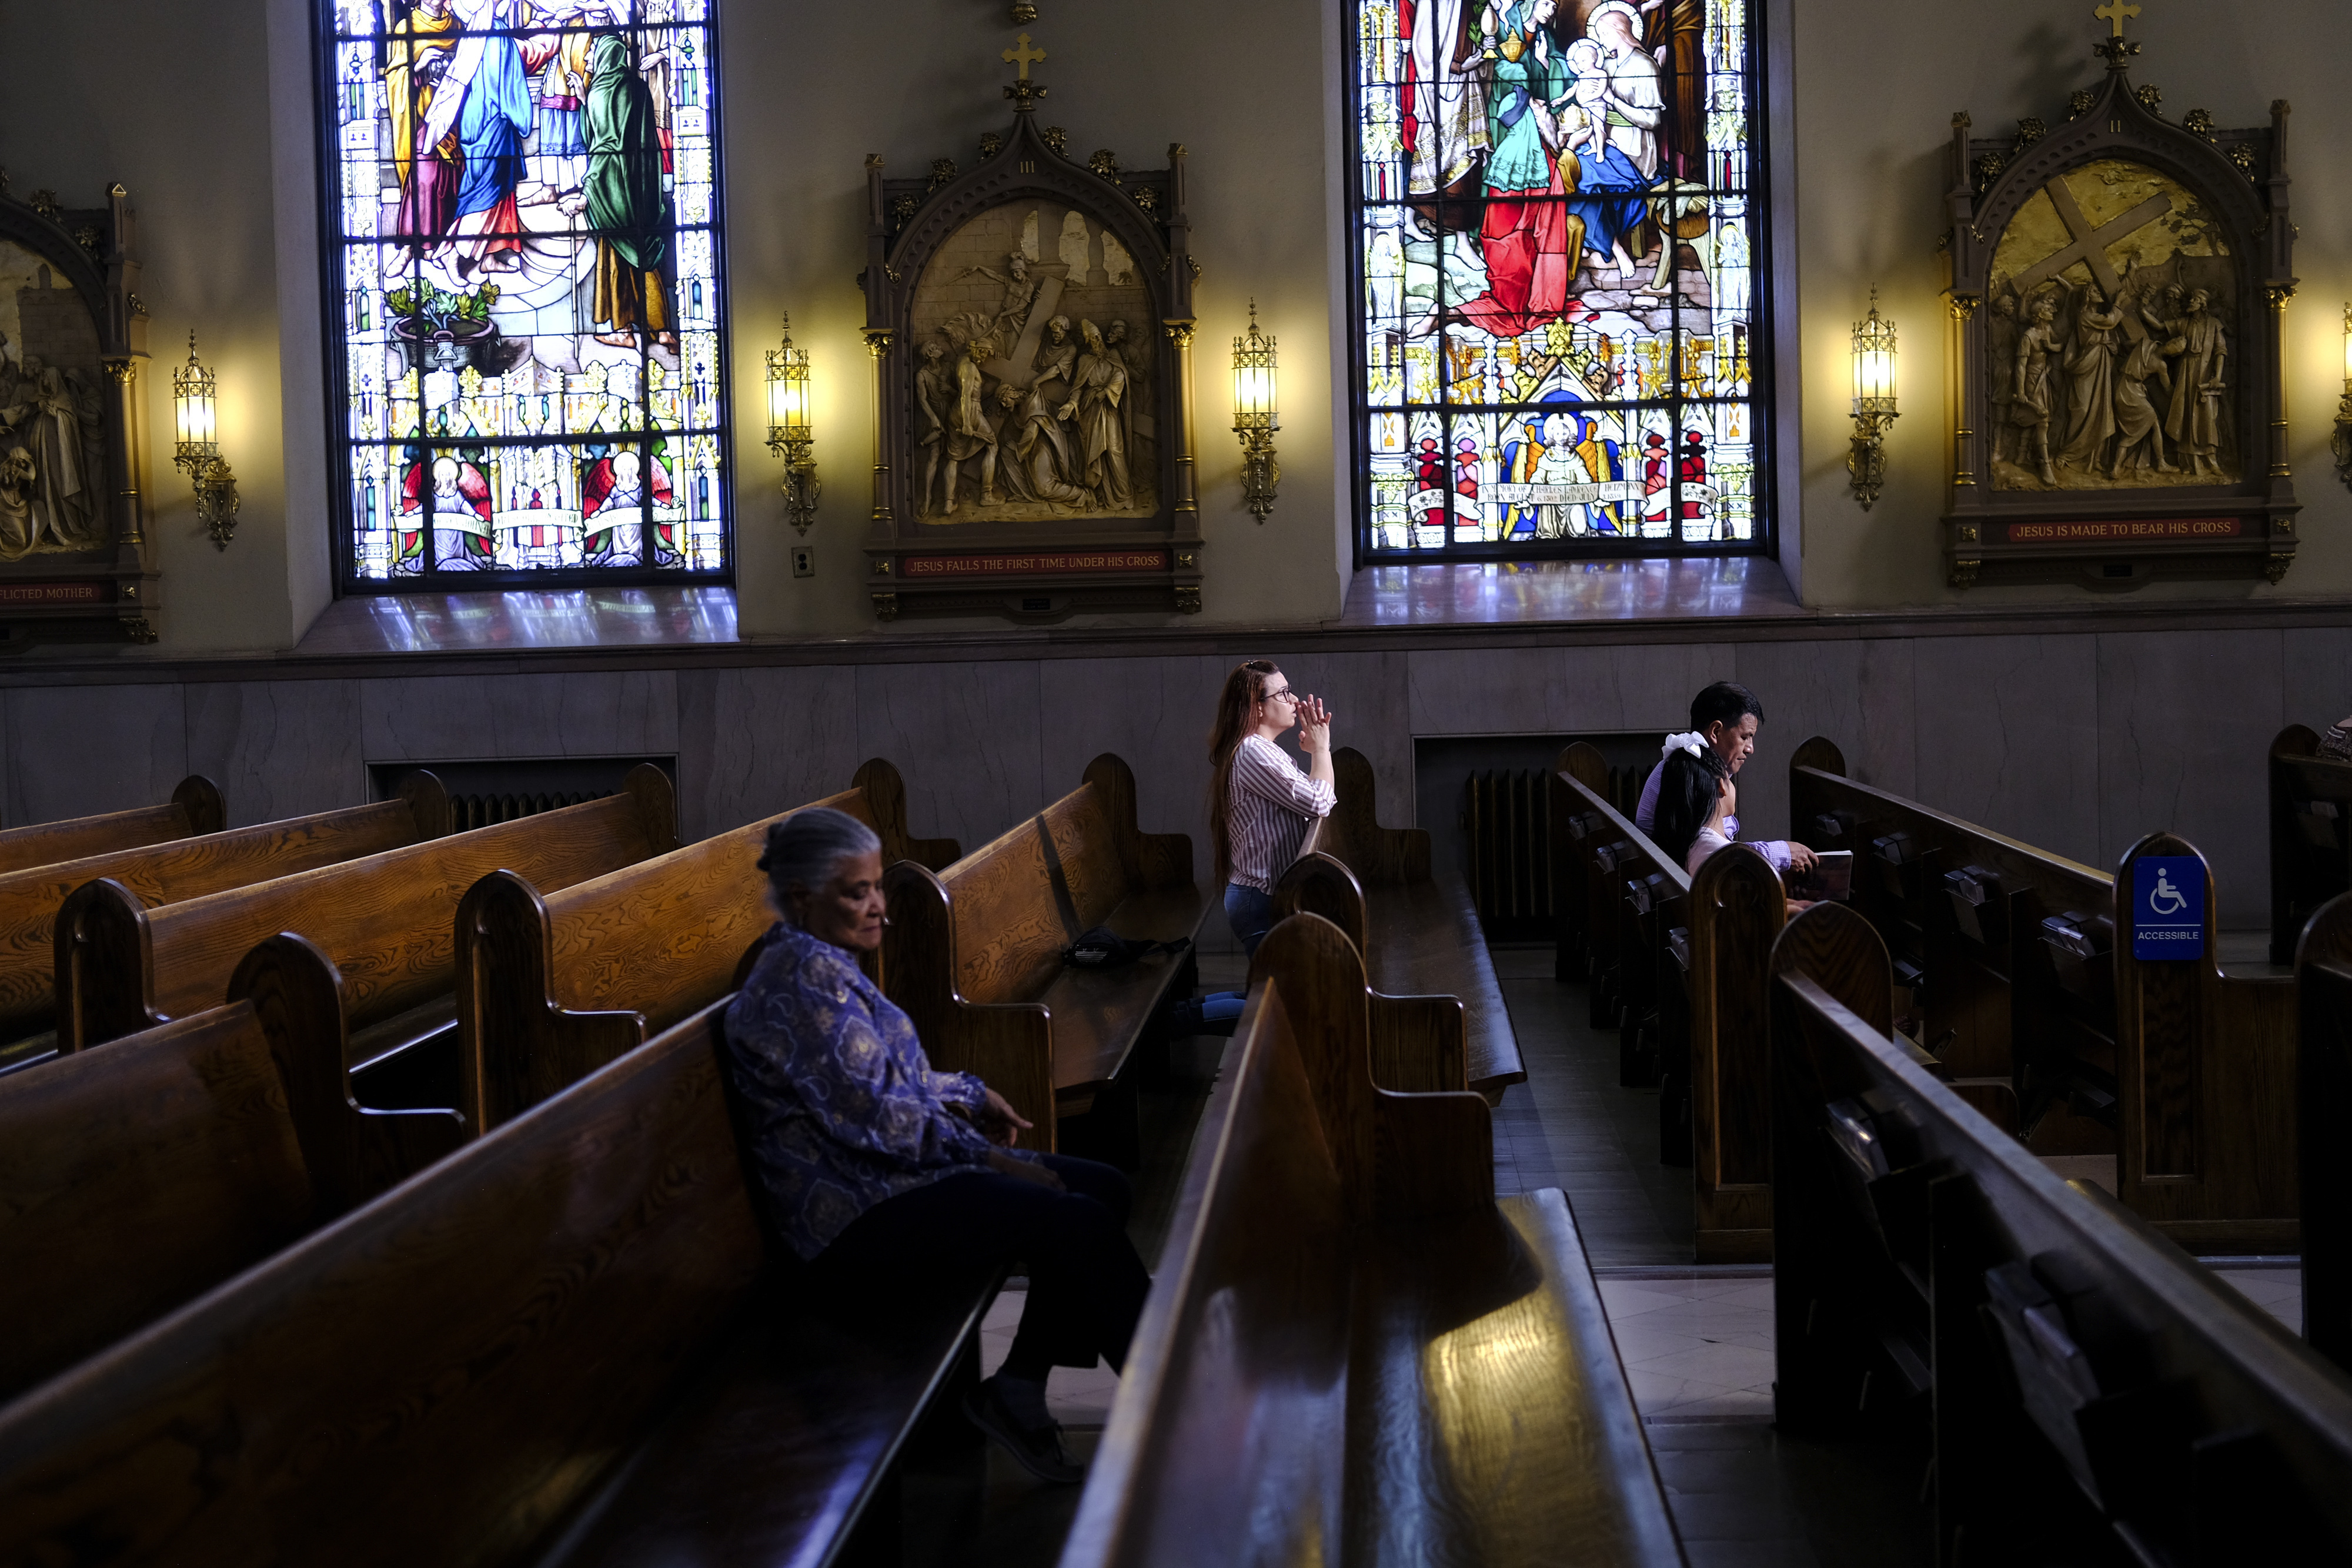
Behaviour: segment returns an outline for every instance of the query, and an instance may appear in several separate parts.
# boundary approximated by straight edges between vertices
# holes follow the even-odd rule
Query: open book
[[[1851,894],[1853,858],[1851,851],[1819,852],[1817,865],[1810,871],[1799,871],[1793,868],[1784,873],[1784,885],[1790,898],[1817,902],[1822,901],[1849,902]]]

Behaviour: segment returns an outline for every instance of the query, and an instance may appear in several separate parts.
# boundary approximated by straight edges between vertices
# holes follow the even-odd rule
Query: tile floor
[[[1666,1276],[1661,1271],[1601,1277],[1601,1292],[1637,1406],[1648,1421],[1769,1420],[1772,1412],[1773,1344],[1772,1279],[1765,1270],[1742,1269]]]

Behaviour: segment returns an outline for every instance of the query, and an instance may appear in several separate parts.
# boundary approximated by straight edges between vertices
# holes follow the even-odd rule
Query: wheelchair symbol
[[[2166,915],[2177,914],[2185,909],[2187,901],[2182,893],[2169,883],[2168,871],[2160,868],[2156,886],[2149,894],[2149,908],[2154,915]]]

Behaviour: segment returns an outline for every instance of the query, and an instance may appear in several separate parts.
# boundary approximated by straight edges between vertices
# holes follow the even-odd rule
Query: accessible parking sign
[[[2133,862],[2133,954],[2140,960],[2179,960],[2201,958],[2204,955],[2206,878],[2203,862],[2195,856],[2144,856]]]

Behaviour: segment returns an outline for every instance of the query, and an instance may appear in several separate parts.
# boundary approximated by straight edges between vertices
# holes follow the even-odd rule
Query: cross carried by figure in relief
[[[2012,283],[2021,302],[2045,279],[2055,277],[2079,260],[2087,267],[2107,302],[2112,305],[2122,292],[2123,281],[2105,255],[2106,247],[2169,214],[2172,206],[2168,195],[2154,195],[2108,223],[2094,227],[2062,175],[2052,178],[2043,187],[2073,241],[2017,277]],[[2135,312],[2126,312],[2122,329],[2137,343],[2147,331]]]
[[[2110,20],[2113,31],[2112,36],[2121,37],[2124,21],[2136,18],[2141,14],[2141,5],[2122,0],[2106,0],[2094,11],[2095,17]]]
[[[1019,64],[1019,80],[1029,80],[1031,65],[1044,62],[1048,57],[1042,48],[1032,50],[1030,36],[1024,33],[1018,36],[1018,47],[1003,50],[1000,57],[1006,62]]]

